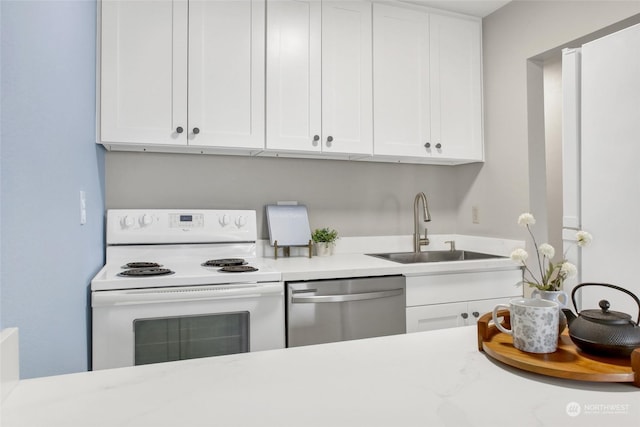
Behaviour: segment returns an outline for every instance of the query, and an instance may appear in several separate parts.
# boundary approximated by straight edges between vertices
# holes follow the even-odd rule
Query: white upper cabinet
[[[320,151],[321,113],[321,5],[320,1],[269,0],[267,6],[267,107],[266,146],[271,149]]]
[[[166,144],[187,144],[186,133],[177,133],[176,129],[181,126],[186,132],[187,122],[187,22],[188,6],[186,1],[101,1],[100,143]]]
[[[265,57],[264,48],[265,32],[264,21],[265,5],[263,0],[230,0],[200,1],[189,0],[189,63],[188,116],[190,145],[211,146],[263,148],[265,127],[264,120],[264,102],[265,80],[264,71]],[[193,128],[197,128],[201,131],[195,136]]]
[[[106,0],[101,3],[100,143],[108,144],[174,145],[239,149],[263,149],[264,143],[264,0],[227,0],[207,1],[195,0],[115,1]]]
[[[322,6],[322,130],[323,152],[371,154],[373,137],[372,98],[372,7],[369,1],[323,1]]]
[[[416,161],[420,159],[425,162],[460,163],[483,160],[481,50],[481,22],[473,18],[436,14],[430,11],[385,4],[374,4],[373,14],[374,114],[375,131],[374,138],[374,155],[401,159],[407,161]]]
[[[267,149],[289,152],[307,152],[369,155],[372,149],[371,2],[365,1],[268,0],[267,19]]]
[[[429,16],[426,12],[383,4],[374,4],[373,15],[373,53],[374,75],[373,85],[375,98],[374,107],[375,134],[374,139],[374,155],[424,157],[426,152],[424,145],[430,140],[429,63]]]
[[[447,164],[483,161],[481,38],[481,19],[406,4],[355,0],[104,0],[100,1],[99,43],[98,141],[110,149],[270,155]]]
[[[431,139],[430,155],[443,158],[476,161],[483,161],[482,93],[481,24],[479,20],[441,15],[431,13],[429,29],[430,37]]]

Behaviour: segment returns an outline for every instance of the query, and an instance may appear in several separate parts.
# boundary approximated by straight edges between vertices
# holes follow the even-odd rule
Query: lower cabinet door
[[[449,328],[464,326],[468,303],[466,302],[458,302],[456,303],[439,304],[409,307],[407,309],[406,315],[407,329],[407,333]]]
[[[407,333],[449,328],[477,324],[479,318],[486,313],[491,312],[496,305],[502,303],[507,305],[510,298],[498,298],[491,299],[449,303],[427,305],[408,307],[406,311]]]
[[[494,307],[498,304],[507,304],[511,298],[519,297],[517,295],[512,296],[514,297],[483,300],[473,301],[468,302],[468,313],[467,324],[477,324],[479,317],[485,314],[493,311]]]

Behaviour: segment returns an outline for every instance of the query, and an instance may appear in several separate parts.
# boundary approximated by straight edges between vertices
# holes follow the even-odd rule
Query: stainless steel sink
[[[395,253],[365,254],[367,255],[396,262],[404,264],[437,262],[458,261],[483,259],[502,258],[501,256],[461,250],[443,250],[443,251],[409,252]]]

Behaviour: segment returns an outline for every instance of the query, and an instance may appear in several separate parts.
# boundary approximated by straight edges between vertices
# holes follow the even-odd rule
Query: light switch
[[[86,195],[85,191],[81,190],[80,193],[80,223],[81,225],[85,225],[87,221],[86,208]]]

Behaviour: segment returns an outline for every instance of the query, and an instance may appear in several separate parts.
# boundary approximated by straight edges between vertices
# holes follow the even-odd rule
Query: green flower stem
[[[543,268],[543,264],[540,258],[540,254],[538,249],[538,245],[536,240],[531,230],[529,225],[527,223],[526,227],[528,231],[531,236],[533,241],[536,254],[541,277],[543,281],[542,285],[546,287],[546,283],[544,280],[545,277]],[[533,276],[535,281],[535,276],[531,275]],[[531,271],[530,274],[532,274]]]
[[[538,281],[535,277],[535,276],[527,266],[525,262],[523,260],[522,264],[525,269],[526,272],[528,272],[534,282],[528,281],[525,283],[532,284],[537,287],[544,287],[544,285],[539,282]]]
[[[575,246],[577,247],[578,246],[577,243],[573,243],[567,248],[563,254],[563,259],[567,260],[567,255],[570,250]]]

